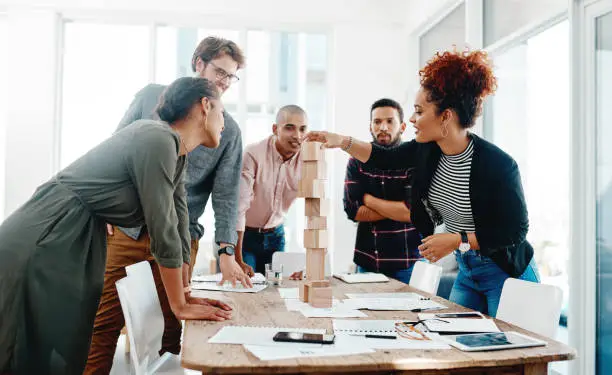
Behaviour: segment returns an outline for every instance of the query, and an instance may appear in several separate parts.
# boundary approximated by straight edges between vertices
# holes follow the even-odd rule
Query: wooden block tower
[[[304,246],[306,250],[306,280],[300,284],[300,300],[307,302],[314,307],[332,307],[332,294],[330,282],[325,279],[325,256],[328,244],[327,223],[327,218],[329,211],[329,202],[325,197],[325,182],[327,171],[324,150],[320,149],[322,143],[314,142],[305,142],[302,147],[302,169],[299,187],[298,196],[305,198],[306,227],[304,231]]]

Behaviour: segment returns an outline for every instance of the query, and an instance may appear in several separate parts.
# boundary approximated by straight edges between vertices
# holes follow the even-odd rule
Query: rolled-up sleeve
[[[127,156],[127,162],[133,182],[137,190],[145,221],[151,240],[151,252],[160,266],[171,268],[178,268],[182,266],[184,257],[183,252],[183,244],[185,240],[189,241],[189,234],[179,234],[179,219],[177,214],[176,201],[177,193],[180,201],[184,193],[175,192],[174,180],[178,159],[178,142],[170,132],[159,129],[151,129],[140,133],[133,139],[131,152]]]

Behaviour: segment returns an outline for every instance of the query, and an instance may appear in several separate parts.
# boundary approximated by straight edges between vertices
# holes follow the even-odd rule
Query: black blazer
[[[474,144],[469,185],[471,205],[476,231],[481,253],[491,258],[498,266],[512,277],[519,277],[525,270],[533,256],[533,247],[525,240],[528,229],[528,216],[518,167],[513,158],[491,143],[471,133]],[[419,143],[413,140],[391,149],[387,149],[373,145],[371,156],[367,163],[381,169],[394,169],[416,167],[413,177],[411,216],[412,222],[424,237],[433,234],[436,223],[430,214],[433,210],[428,204],[427,198],[432,179],[442,154],[441,150],[435,142]]]

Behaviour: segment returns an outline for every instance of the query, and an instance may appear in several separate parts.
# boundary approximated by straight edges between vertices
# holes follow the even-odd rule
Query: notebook
[[[396,320],[356,320],[334,319],[333,324],[334,333],[338,334],[361,335],[371,334],[380,335],[396,335],[396,331],[395,326]]]
[[[337,274],[333,276],[347,283],[367,283],[384,282],[388,282],[389,280],[384,274],[376,273],[371,273],[351,273]]]
[[[424,320],[423,324],[425,325],[428,331],[443,334],[468,333],[479,333],[500,332],[493,319],[484,318],[447,318],[439,319],[433,314],[427,313],[429,314],[419,314],[419,319]]]

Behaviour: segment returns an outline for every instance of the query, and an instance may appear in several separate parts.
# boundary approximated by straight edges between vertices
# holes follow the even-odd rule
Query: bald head
[[[276,124],[282,124],[288,121],[289,118],[295,116],[301,116],[305,119],[307,119],[306,112],[300,107],[296,105],[287,105],[280,108],[277,113],[276,118]]]

